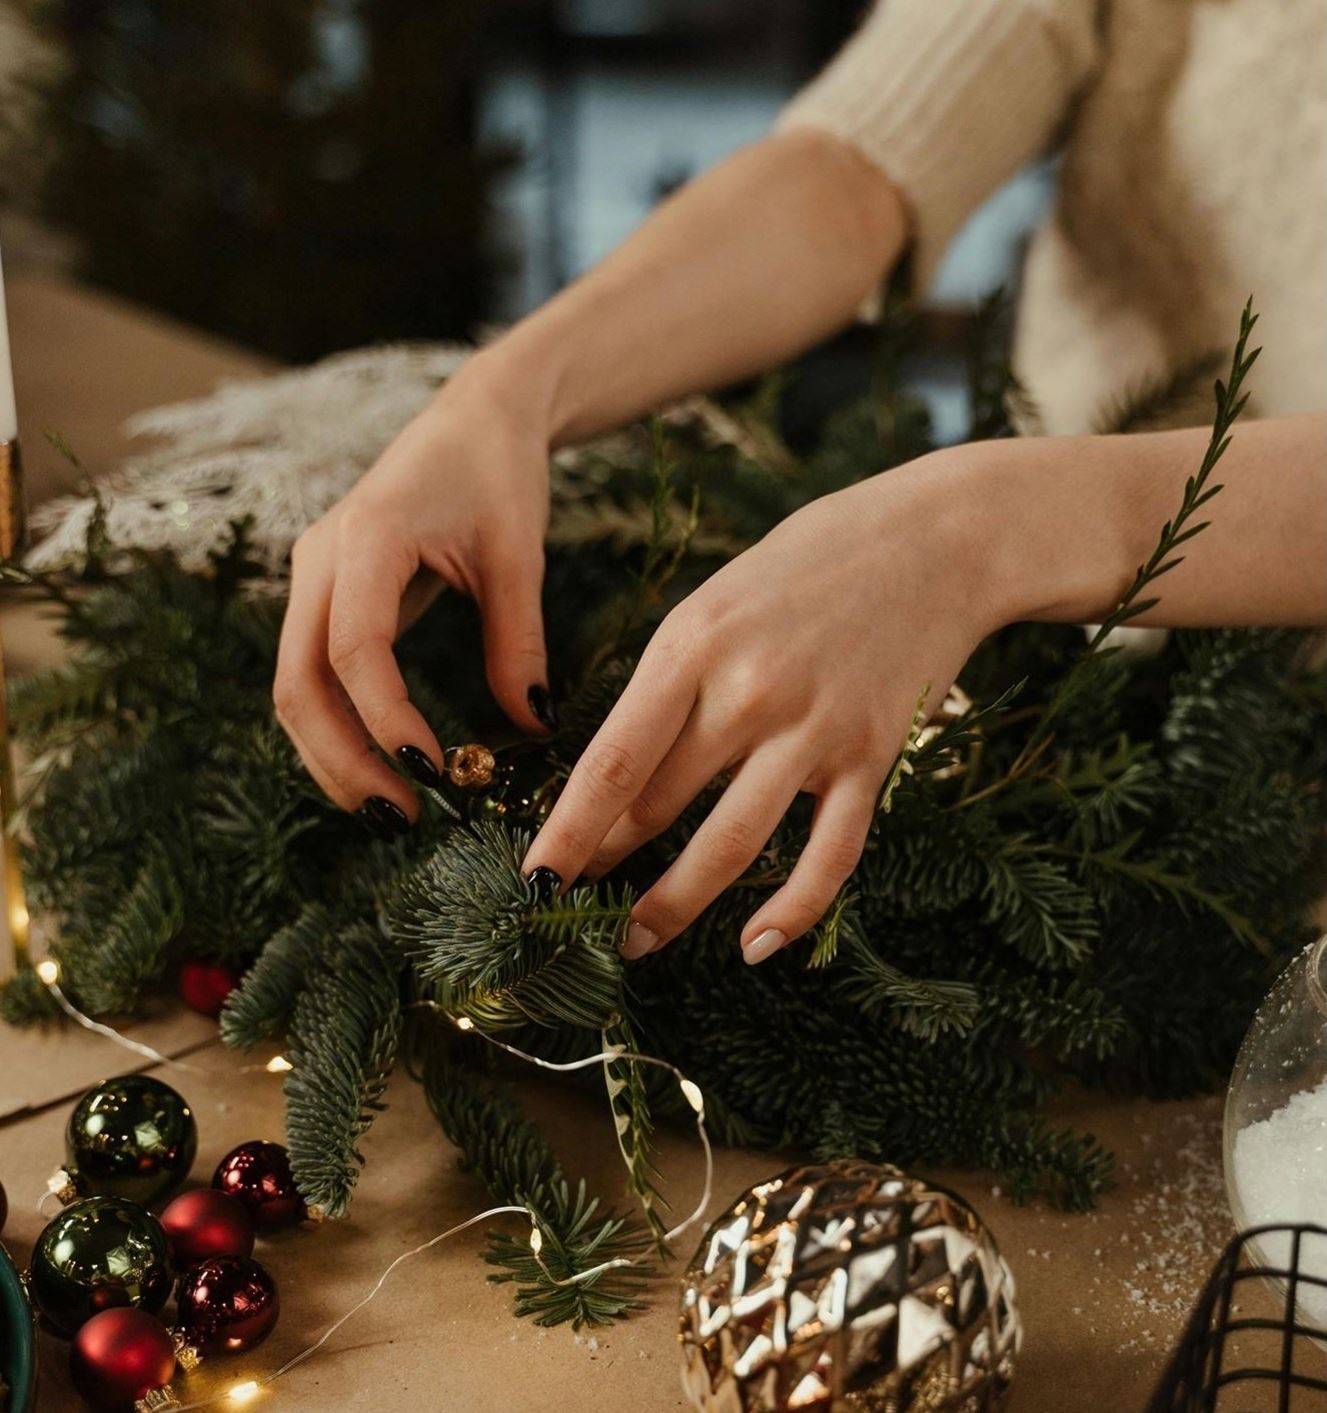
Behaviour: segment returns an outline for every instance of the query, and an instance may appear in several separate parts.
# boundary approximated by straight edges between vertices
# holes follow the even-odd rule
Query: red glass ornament
[[[276,1322],[279,1310],[278,1288],[269,1272],[258,1262],[247,1256],[214,1257],[188,1271],[181,1281],[177,1293],[178,1324],[187,1342],[203,1352],[235,1352],[252,1348],[268,1335]]]
[[[183,1193],[166,1206],[159,1219],[169,1239],[177,1268],[185,1270],[213,1256],[249,1256],[254,1245],[254,1223],[247,1207],[238,1198],[212,1188],[202,1188]]]
[[[176,1369],[176,1356],[170,1332],[156,1319],[138,1308],[115,1308],[95,1315],[80,1327],[72,1342],[70,1356],[71,1377],[76,1389],[89,1404],[105,1413],[129,1413],[137,1400],[169,1383]]]
[[[179,978],[179,993],[186,1005],[203,1015],[214,1018],[219,1015],[225,1001],[238,982],[237,973],[223,963],[191,958],[182,965]]]
[[[266,1229],[294,1224],[305,1217],[304,1204],[293,1179],[287,1151],[281,1144],[255,1140],[239,1145],[222,1159],[213,1177],[212,1187],[240,1200],[247,1208],[257,1228]]]

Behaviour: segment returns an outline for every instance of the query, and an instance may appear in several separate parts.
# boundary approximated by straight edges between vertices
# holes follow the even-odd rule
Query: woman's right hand
[[[313,777],[338,806],[358,813],[372,832],[388,838],[406,829],[418,811],[413,792],[383,756],[397,760],[425,785],[437,781],[442,750],[427,722],[411,703],[393,651],[394,640],[429,596],[427,584],[449,586],[475,597],[482,615],[487,679],[500,705],[521,729],[544,732],[552,724],[541,606],[544,536],[548,518],[548,435],[537,419],[491,388],[504,386],[483,376],[481,353],[398,436],[349,494],[300,536],[293,549],[290,598],[280,641],[274,687],[276,713]]]

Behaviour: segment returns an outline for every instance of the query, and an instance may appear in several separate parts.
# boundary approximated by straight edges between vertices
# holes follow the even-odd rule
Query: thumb
[[[556,725],[547,681],[547,664],[541,598],[544,564],[543,547],[536,541],[524,545],[506,544],[492,546],[482,573],[479,598],[482,617],[487,679],[494,696],[511,719],[523,730],[545,734]]]

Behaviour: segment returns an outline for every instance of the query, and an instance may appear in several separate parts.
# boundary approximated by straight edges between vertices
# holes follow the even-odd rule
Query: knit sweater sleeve
[[[927,288],[948,242],[968,215],[1015,170],[1049,149],[1098,58],[1097,0],[879,0],[855,35],[827,68],[792,100],[777,122],[778,131],[807,125],[835,133],[878,165],[900,192],[909,211],[914,249],[914,275],[919,288]]]

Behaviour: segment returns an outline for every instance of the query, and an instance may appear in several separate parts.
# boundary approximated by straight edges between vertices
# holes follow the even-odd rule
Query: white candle
[[[17,416],[15,403],[4,287],[3,264],[0,259],[0,443],[16,440],[17,434]]]

